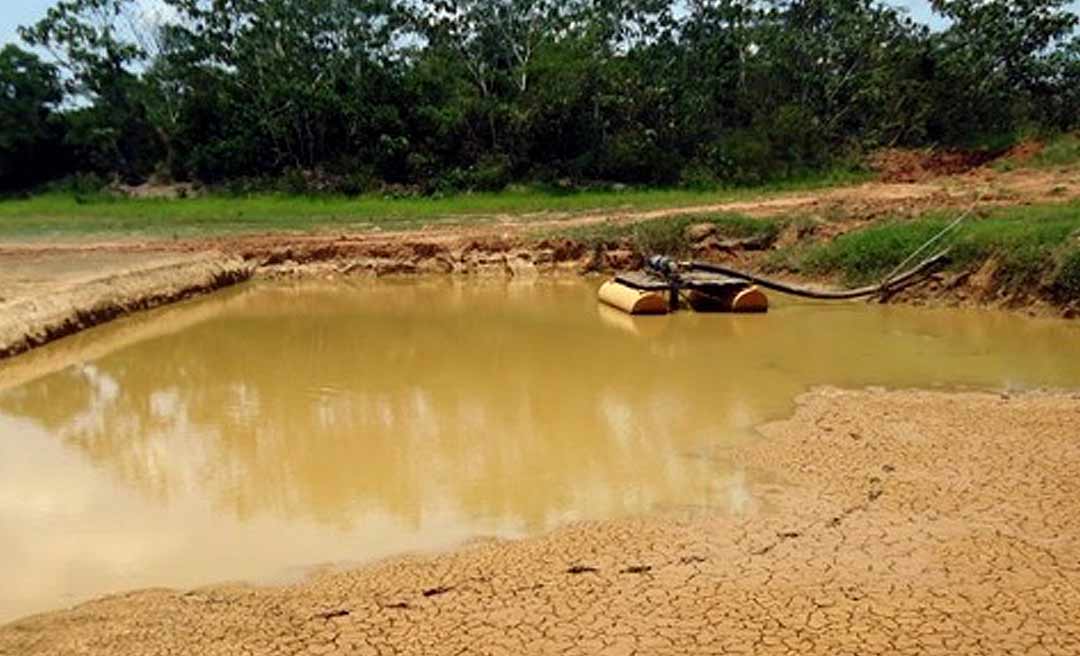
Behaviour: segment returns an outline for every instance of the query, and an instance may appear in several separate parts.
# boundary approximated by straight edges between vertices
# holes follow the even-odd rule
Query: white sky
[[[16,43],[20,41],[17,32],[18,27],[32,24],[43,18],[49,7],[56,3],[56,0],[0,0],[3,5],[0,9],[0,46],[10,43]],[[159,0],[138,0],[146,12],[157,11],[169,11]]]
[[[55,0],[0,0],[3,5],[0,9],[0,45],[18,41],[16,28],[21,25],[31,24],[43,17],[48,7],[54,4]],[[909,8],[913,16],[925,22],[934,22],[934,18],[930,9],[928,0],[890,0],[895,4]],[[152,8],[159,0],[141,0],[142,4]],[[1080,0],[1072,3],[1072,7],[1080,13]]]

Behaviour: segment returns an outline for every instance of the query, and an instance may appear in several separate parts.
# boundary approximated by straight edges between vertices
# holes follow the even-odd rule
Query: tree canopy
[[[933,0],[934,9],[949,21],[946,29],[933,32],[891,5],[874,0],[167,0],[167,21],[141,15],[134,0],[60,0],[39,23],[20,30],[26,44],[54,53],[55,64],[10,45],[0,55],[0,186],[11,190],[77,171],[137,180],[152,176],[217,183],[273,179],[290,181],[295,188],[359,192],[385,185],[405,185],[421,190],[496,189],[516,180],[620,182],[638,184],[741,184],[803,174],[875,146],[955,145],[997,139],[1024,130],[1069,130],[1080,124],[1080,40],[1075,36],[1078,20],[1065,0]]]

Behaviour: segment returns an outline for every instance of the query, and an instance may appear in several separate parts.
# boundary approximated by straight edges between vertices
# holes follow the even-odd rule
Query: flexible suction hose
[[[689,262],[679,263],[679,268],[684,271],[700,271],[724,275],[753,283],[761,287],[789,295],[818,300],[846,300],[891,294],[920,281],[948,261],[948,251],[946,250],[924,261],[913,269],[890,278],[881,284],[855,289],[838,291],[824,290],[796,286],[773,280],[749,273],[717,265],[699,262]]]

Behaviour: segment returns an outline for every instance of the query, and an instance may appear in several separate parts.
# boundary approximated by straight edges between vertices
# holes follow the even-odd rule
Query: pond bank
[[[0,360],[128,314],[215,291],[252,278],[341,280],[395,276],[452,276],[529,279],[544,276],[577,276],[628,270],[643,266],[644,255],[628,244],[597,245],[560,237],[530,241],[519,238],[478,235],[474,236],[386,236],[363,238],[254,238],[214,244],[191,244],[190,250],[121,245],[105,251],[58,247],[44,253],[23,254],[17,250],[0,254],[5,270],[0,276],[7,297],[0,299]],[[1074,317],[1074,309],[1059,307],[1035,294],[1018,299],[1001,296],[983,277],[943,271],[891,298],[889,302],[919,305],[998,308],[1051,317]],[[758,270],[762,253],[755,239],[720,243],[711,235],[698,254],[701,258],[752,271]],[[828,288],[829,282],[801,276],[794,279]],[[214,245],[217,251],[202,250]]]
[[[17,294],[11,298],[0,298],[0,359],[16,355],[60,338],[138,311],[160,306],[227,287],[250,278],[255,270],[241,259],[216,253],[204,253],[193,255],[164,255],[144,257],[130,263],[121,258],[99,257],[79,263],[69,256],[61,256],[19,267],[11,266],[3,277],[6,289]]]
[[[528,237],[511,233],[502,235],[487,230],[467,233],[451,232],[323,236],[273,235],[204,241],[0,247],[0,360],[129,313],[211,292],[251,278],[303,278],[324,280],[418,275],[529,278],[554,275],[608,274],[641,267],[645,252],[628,240],[599,241],[571,236]],[[1074,317],[1076,305],[1062,306],[1033,286],[1020,295],[1004,293],[993,280],[994,261],[975,271],[943,271],[891,298],[889,302],[952,307],[988,307],[1043,316]],[[716,224],[698,223],[688,226],[685,246],[689,256],[755,272],[768,269],[769,247],[784,234],[767,233],[768,245],[760,235],[727,238],[717,232]],[[837,284],[821,277],[781,272],[771,276],[828,288]],[[806,237],[809,243],[824,242],[836,236],[835,229]]]
[[[761,428],[767,439],[721,455],[745,468],[771,471],[783,485],[759,483],[753,494],[769,499],[769,509],[731,517],[696,508],[661,517],[576,525],[545,536],[515,542],[485,541],[442,556],[402,558],[350,571],[330,571],[289,587],[218,586],[187,592],[156,590],[115,596],[69,610],[31,618],[0,628],[0,654],[167,654],[180,649],[203,654],[264,653],[510,653],[760,653],[847,654],[1018,653],[1071,654],[1080,649],[1080,626],[1074,611],[1080,604],[1080,533],[1074,501],[1080,490],[1080,446],[1072,430],[1080,421],[1080,395],[1065,393],[993,394],[824,390],[803,396],[793,417]]]

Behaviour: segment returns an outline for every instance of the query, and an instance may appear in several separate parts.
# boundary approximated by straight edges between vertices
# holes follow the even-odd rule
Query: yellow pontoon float
[[[754,284],[734,277],[701,271],[680,271],[677,263],[667,257],[652,257],[645,270],[620,274],[599,289],[599,300],[606,304],[632,315],[661,315],[677,311],[681,306],[702,312],[764,313],[768,311],[769,303],[764,293]]]

